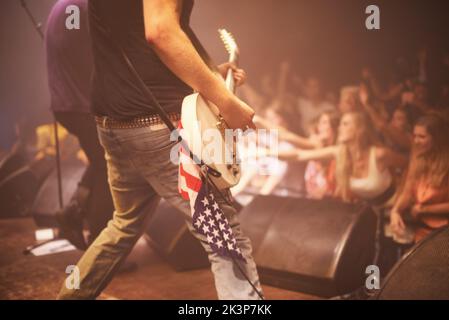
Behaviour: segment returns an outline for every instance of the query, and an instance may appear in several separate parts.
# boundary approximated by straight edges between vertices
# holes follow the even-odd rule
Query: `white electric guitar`
[[[210,176],[216,186],[220,189],[226,189],[234,186],[239,182],[241,174],[241,170],[237,155],[236,139],[232,137],[225,139],[225,131],[228,127],[224,120],[219,113],[219,109],[212,103],[203,98],[199,93],[194,93],[184,98],[182,106],[181,119],[184,131],[183,138],[187,140],[188,146],[193,153],[215,171],[220,173],[219,177]],[[229,62],[237,64],[238,60],[239,50],[233,36],[227,31],[223,29],[218,29],[220,36],[229,54]],[[234,93],[235,87],[233,71],[229,68],[225,81],[227,89]],[[218,130],[220,132],[219,139],[205,141],[205,137],[210,137],[210,129]],[[206,159],[214,159],[212,161]]]

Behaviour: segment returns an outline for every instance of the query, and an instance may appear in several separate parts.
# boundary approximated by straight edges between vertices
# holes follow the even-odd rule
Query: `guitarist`
[[[170,151],[174,144],[169,138],[170,132],[159,116],[154,106],[150,105],[136,84],[116,46],[117,43],[124,49],[143,80],[175,124],[180,118],[180,111],[183,98],[196,90],[220,109],[221,114],[229,126],[234,129],[255,128],[252,119],[255,113],[250,107],[227,90],[223,82],[210,70],[210,60],[189,26],[189,19],[194,0],[89,0],[89,21],[94,61],[92,108],[96,116],[99,139],[105,150],[109,180],[115,207],[113,218],[88,249],[78,263],[80,284],[78,289],[70,289],[63,285],[58,298],[63,299],[92,299],[98,296],[110,281],[145,229],[145,222],[153,215],[161,196],[184,212],[189,229],[195,237],[199,239],[209,256],[219,299],[259,299],[258,295],[251,284],[240,274],[233,261],[213,253],[204,236],[196,232],[192,226],[189,203],[181,198],[178,192],[178,167],[170,161]],[[236,212],[217,195],[217,199],[228,220],[246,262],[240,264],[252,284],[261,292],[256,266],[251,255],[251,245],[249,239],[242,234]],[[236,81],[241,84],[245,77],[243,70],[236,70]],[[218,68],[223,74],[232,66],[226,64]]]

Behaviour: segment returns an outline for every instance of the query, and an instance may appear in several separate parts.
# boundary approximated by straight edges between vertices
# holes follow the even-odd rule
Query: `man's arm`
[[[244,129],[248,126],[255,129],[252,119],[254,115],[254,111],[246,104],[226,89],[224,82],[217,77],[208,67],[204,62],[188,37],[182,29],[180,25],[180,15],[182,8],[182,0],[143,0],[145,35],[147,40],[161,60],[168,68],[187,84],[217,106],[228,125],[232,128],[240,128]]]

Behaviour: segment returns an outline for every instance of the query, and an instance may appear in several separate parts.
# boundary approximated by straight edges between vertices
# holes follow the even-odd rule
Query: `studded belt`
[[[159,115],[149,115],[147,116],[142,116],[130,119],[124,120],[119,120],[115,119],[105,116],[95,116],[95,120],[98,126],[103,128],[118,129],[127,129],[147,127],[155,127],[162,128],[167,126],[165,124]],[[177,123],[181,119],[181,115],[178,113],[169,113],[168,115],[170,120],[174,123]]]

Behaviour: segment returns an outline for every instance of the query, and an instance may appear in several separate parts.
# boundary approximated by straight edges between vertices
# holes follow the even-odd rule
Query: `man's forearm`
[[[150,44],[164,64],[175,74],[182,80],[195,90],[202,94],[208,100],[217,105],[220,109],[227,106],[234,97],[226,88],[224,82],[217,77],[208,67],[198,53],[188,37],[180,27],[176,26],[172,26],[167,30],[162,31],[157,38],[150,40]]]
[[[245,130],[249,128],[255,129],[252,119],[254,115],[254,110],[245,103],[239,99],[227,89],[223,80],[219,76],[214,74],[203,60],[185,31],[181,28],[180,17],[182,14],[183,0],[143,0],[144,19],[145,35],[146,39],[161,60],[174,74],[191,87],[217,106],[227,125],[232,129],[240,129]]]

